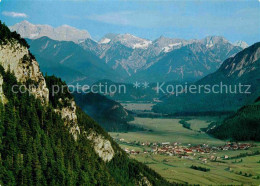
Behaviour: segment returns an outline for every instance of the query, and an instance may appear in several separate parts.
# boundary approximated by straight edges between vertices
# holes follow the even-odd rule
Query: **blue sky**
[[[220,35],[226,37],[229,41],[243,40],[250,44],[260,41],[260,2],[257,0],[249,0],[245,1],[239,0],[212,0],[208,1],[204,0],[197,1],[193,0],[176,0],[150,1],[146,0],[124,1],[115,0],[105,1],[96,1],[72,0],[72,1],[58,0],[0,0],[0,19],[10,26],[23,20],[27,20],[34,24],[48,24],[56,27],[65,24],[79,28],[88,30],[93,38],[97,40],[107,33],[130,33],[137,36],[150,39],[156,39],[162,35],[168,37],[190,39],[194,38],[199,39],[209,35]]]

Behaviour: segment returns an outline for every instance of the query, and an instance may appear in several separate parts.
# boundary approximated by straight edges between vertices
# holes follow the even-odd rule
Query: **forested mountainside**
[[[51,86],[55,85],[60,87],[66,85],[61,80],[53,76],[44,78],[34,57],[29,53],[27,42],[14,32],[11,32],[5,25],[0,22],[0,91],[0,97],[1,99],[0,110],[0,185],[170,185],[162,177],[144,165],[129,158],[100,126],[76,106],[74,101],[70,94],[66,92],[55,94],[52,90]],[[22,91],[17,91],[20,86]]]
[[[134,119],[132,115],[119,103],[99,94],[91,93],[83,94],[85,93],[74,93],[73,95],[78,106],[85,112],[94,119],[107,131],[128,131],[132,129],[134,129],[134,127],[126,123],[133,120]]]
[[[247,141],[251,140],[256,141],[260,141],[260,96],[255,102],[255,103],[248,105],[244,106],[238,110],[236,114],[226,119],[221,123],[215,123],[211,124],[207,131],[207,132],[215,137],[222,139],[227,139],[239,141]]]
[[[258,42],[240,52],[233,57],[227,59],[223,63],[219,69],[215,72],[198,81],[193,84],[197,87],[202,86],[200,93],[194,93],[196,94],[189,93],[179,94],[178,96],[174,95],[167,95],[164,102],[158,104],[154,107],[154,111],[159,112],[168,113],[173,114],[171,113],[189,112],[187,113],[209,112],[235,111],[244,105],[249,104],[254,102],[260,94],[260,43]],[[206,85],[212,88],[215,85],[221,87],[221,82],[223,86],[221,94],[219,88],[218,90],[219,93],[214,93],[213,91],[204,93],[205,88],[202,87]],[[243,85],[243,87],[239,94],[239,84]],[[248,87],[247,85],[251,85],[248,91],[246,91]]]

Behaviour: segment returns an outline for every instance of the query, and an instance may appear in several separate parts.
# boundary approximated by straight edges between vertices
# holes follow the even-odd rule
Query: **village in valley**
[[[255,146],[256,145],[250,143],[246,143],[226,142],[224,145],[220,146],[215,146],[206,144],[196,145],[189,144],[185,145],[182,145],[182,143],[174,142],[176,143],[164,142],[160,143],[154,142],[138,142],[140,141],[132,142],[126,142],[125,139],[121,138],[119,139],[115,138],[115,139],[118,143],[125,144],[130,147],[124,148],[124,150],[127,154],[136,155],[144,153],[142,154],[156,154],[172,156],[178,156],[179,158],[192,160],[196,158],[197,158],[202,161],[202,162],[207,163],[207,161],[218,161],[233,158],[228,155],[224,155],[218,156],[218,152],[232,151],[241,150],[247,150],[250,148]],[[131,147],[143,147],[143,151],[137,150]]]
[[[183,118],[146,118],[136,117],[132,125],[141,127],[145,130],[129,132],[110,132],[111,136],[130,157],[145,164],[158,172],[170,181],[186,184],[188,179],[191,184],[199,183],[202,185],[213,185],[216,183],[235,185],[242,183],[246,185],[259,185],[260,181],[260,143],[251,141],[225,141],[217,139],[205,133],[203,129],[208,127],[210,123],[215,121],[219,118],[213,117],[196,117],[185,119],[185,123],[190,124],[188,129],[183,124]],[[163,124],[158,125],[159,122]]]

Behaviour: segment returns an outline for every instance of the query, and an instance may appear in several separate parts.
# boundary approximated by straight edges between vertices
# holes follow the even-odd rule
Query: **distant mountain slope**
[[[130,44],[126,44],[128,36],[121,43],[122,35],[118,39],[115,35],[110,42],[104,43],[98,43],[90,39],[80,42],[78,46],[75,43],[50,40],[45,37],[34,40],[28,40],[32,51],[40,60],[40,65],[47,66],[48,62],[52,61],[50,64],[54,64],[53,61],[74,70],[84,74],[82,78],[78,77],[73,79],[81,79],[88,74],[88,78],[99,80],[106,78],[115,81],[125,82],[146,81],[150,82],[165,81],[192,81],[197,80],[218,69],[223,60],[235,54],[242,49],[239,47],[235,47],[222,37],[210,37],[200,40],[192,40],[188,41],[179,39],[173,39],[161,37],[149,44],[147,48],[140,47],[138,48],[131,46],[135,40],[130,40]],[[97,73],[102,76],[97,78]],[[69,78],[60,76],[67,80]],[[47,69],[51,70],[50,65]],[[92,66],[86,66],[90,64]]]
[[[145,80],[150,82],[161,81],[175,81],[179,80],[183,81],[192,80],[197,80],[218,69],[223,60],[239,52],[243,48],[236,46],[234,46],[223,37],[215,36],[207,37],[201,40],[189,40],[166,38],[162,36],[147,45],[147,47],[142,47],[136,48],[129,44],[136,40],[130,39],[134,36],[128,35],[121,35],[119,36],[114,36],[110,38],[104,38],[107,42],[100,44],[99,47],[95,46],[96,55],[103,59],[115,70],[120,74],[126,73],[128,82],[133,82],[137,80]],[[82,46],[86,49],[86,45],[81,43]],[[150,75],[156,73],[155,77]],[[136,41],[136,45],[138,45],[138,41]],[[92,47],[90,45],[90,51]]]
[[[51,39],[47,37],[43,37],[38,39],[33,40],[27,39],[28,42],[31,47],[31,52],[39,59],[39,63],[42,67],[44,72],[45,70],[49,74],[51,73],[48,71],[55,71],[51,68],[57,69],[55,68],[62,67],[59,72],[62,78],[69,81],[68,83],[79,81],[81,79],[88,83],[94,82],[100,79],[109,78],[116,79],[116,75],[114,71],[110,68],[99,58],[91,52],[83,49],[78,45],[72,42],[66,41],[56,41]],[[69,68],[73,70],[67,75],[61,70],[63,69],[69,72]],[[73,79],[71,73],[76,75]],[[60,75],[56,74],[54,75]]]
[[[138,74],[136,79],[149,79],[149,81],[184,81],[192,81],[197,80],[215,71],[219,68],[222,63],[222,61],[235,54],[240,51],[241,51],[241,47],[235,47],[222,37],[208,37],[199,41],[195,41],[191,43],[175,49],[165,54],[158,59],[157,62],[152,65]],[[156,74],[156,76],[150,77],[149,74]]]
[[[260,86],[259,88],[260,80],[260,43],[256,43],[240,52],[233,57],[227,59],[223,63],[219,69],[215,72],[196,82],[195,84],[198,88],[199,85],[208,85],[212,87],[214,85],[220,85],[221,81],[225,85],[232,85],[233,92],[235,91],[234,84],[238,87],[240,82],[243,85],[251,85],[250,90],[251,94],[244,94],[238,93],[240,89],[236,88],[237,93],[226,93],[226,89],[222,89],[225,90],[222,94],[207,93],[203,93],[203,88],[201,93],[193,94],[192,93],[182,94],[178,96],[172,95],[168,95],[168,98],[165,99],[163,103],[158,104],[154,107],[154,111],[167,113],[190,112],[205,112],[209,111],[213,112],[220,111],[234,111],[246,104],[252,103],[260,94]],[[230,90],[229,86],[227,90]]]
[[[126,34],[118,34],[112,35],[110,34],[103,37],[99,43],[104,44],[111,43],[109,44],[116,43],[120,43],[125,46],[134,49],[138,48],[143,49],[147,49],[152,42],[152,41],[135,36],[128,33]]]
[[[92,117],[98,122],[107,130],[105,131],[127,131],[132,127],[126,123],[134,119],[132,115],[129,114],[127,110],[123,108],[123,106],[119,103],[99,94],[90,93],[86,94],[80,93],[73,93],[76,102],[82,109],[85,112]]]
[[[223,139],[242,141],[254,140],[255,141],[260,141],[260,96],[253,104],[247,105],[238,110],[236,114],[226,119],[220,124],[214,124],[210,125],[210,127],[207,132],[212,135],[218,138]]]
[[[79,30],[73,27],[67,25],[63,25],[59,27],[55,28],[54,28],[49,25],[36,25],[32,24],[27,21],[23,21],[21,22],[9,27],[11,31],[17,31],[23,38],[36,39],[41,37],[46,36],[54,40],[65,41],[72,41],[77,43],[78,42],[85,39],[90,38],[90,34],[85,30]]]

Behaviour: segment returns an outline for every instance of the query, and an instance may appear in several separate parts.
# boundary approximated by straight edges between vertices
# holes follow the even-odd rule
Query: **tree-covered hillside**
[[[76,102],[81,109],[86,113],[93,118],[107,131],[129,131],[130,129],[134,129],[134,127],[126,123],[133,120],[134,119],[132,115],[119,103],[108,98],[102,95],[93,93],[83,94],[85,93],[73,93]]]
[[[252,140],[256,141],[260,141],[260,97],[259,97],[254,104],[248,105],[245,106],[238,110],[238,112],[234,115],[230,117],[225,120],[220,124],[215,124],[210,126],[208,133],[211,134],[216,137],[222,139],[228,139],[240,141]]]

